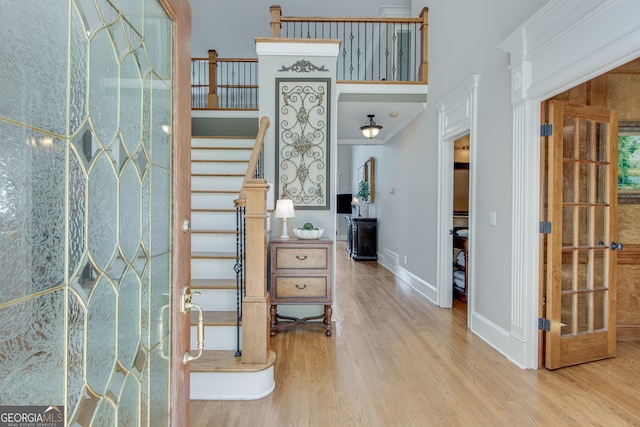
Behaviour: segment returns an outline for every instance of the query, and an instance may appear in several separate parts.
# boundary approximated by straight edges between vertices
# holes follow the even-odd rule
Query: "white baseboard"
[[[382,253],[378,254],[378,263],[391,272],[397,277],[435,304],[437,304],[437,288],[413,274],[399,265],[399,256],[398,254],[387,249],[384,249]]]
[[[513,363],[522,368],[526,368],[523,357],[525,343],[515,337],[508,331],[500,327],[486,318],[475,312],[470,314],[471,316],[470,328],[472,332]],[[508,354],[502,349],[513,349],[512,354]]]

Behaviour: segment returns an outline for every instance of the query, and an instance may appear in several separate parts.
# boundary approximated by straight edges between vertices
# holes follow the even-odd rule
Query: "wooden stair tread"
[[[193,259],[236,259],[236,252],[192,252],[191,257]]]
[[[247,139],[254,140],[256,139],[256,135],[245,135],[247,136],[237,135],[228,136],[220,135],[209,136],[203,135],[194,135],[190,138],[195,139]]]
[[[196,146],[192,146],[191,149],[194,150],[235,150],[252,151],[254,147],[216,147]]]
[[[275,364],[276,356],[275,351],[269,350],[266,363],[260,364],[250,364],[242,362],[242,357],[235,356],[235,350],[204,350],[202,356],[190,363],[191,372],[258,372],[269,368]]]
[[[191,288],[195,290],[198,289],[236,289],[236,279],[193,279],[191,282]]]
[[[249,163],[249,160],[245,160],[225,159],[210,159],[212,160],[204,159],[192,159],[191,162],[194,163],[246,163],[244,164]]]
[[[192,189],[192,193],[198,193],[217,194],[215,193],[224,194],[239,194],[239,190],[202,190]]]
[[[194,208],[190,211],[200,213],[235,213],[237,209],[219,209],[199,208]]]
[[[243,173],[192,173],[191,176],[194,177],[243,177],[246,175]]]
[[[236,230],[232,229],[201,229],[199,230],[191,230],[191,233],[194,234],[236,234]]]
[[[237,322],[236,315],[237,317],[236,311],[203,311],[203,318],[205,326],[236,326]],[[190,320],[191,326],[197,326],[198,318],[198,312],[193,310],[191,311]]]

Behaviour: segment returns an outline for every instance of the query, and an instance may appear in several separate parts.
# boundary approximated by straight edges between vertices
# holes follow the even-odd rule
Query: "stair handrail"
[[[235,355],[242,356],[242,363],[266,363],[269,352],[269,298],[267,289],[266,236],[265,224],[267,215],[266,208],[266,195],[268,185],[260,172],[260,164],[266,132],[270,124],[268,117],[264,116],[260,119],[260,125],[238,198],[235,202],[237,213],[237,250],[235,271],[237,276],[238,319],[237,330],[240,335],[240,320],[242,324],[242,351],[239,346],[240,338],[238,334],[238,349]]]
[[[243,203],[246,198],[246,186],[249,179],[256,178],[262,178],[259,174],[259,170],[258,168],[262,153],[262,149],[264,144],[264,140],[267,130],[270,125],[270,121],[268,117],[264,116],[260,119],[259,128],[246,172],[244,177],[243,182],[238,199],[235,202],[237,207],[239,203]]]

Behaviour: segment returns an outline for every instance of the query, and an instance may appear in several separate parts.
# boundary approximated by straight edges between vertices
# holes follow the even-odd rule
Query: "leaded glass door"
[[[172,23],[158,0],[109,1],[97,0],[0,1],[0,182],[0,337],[0,405],[53,405],[65,411],[65,425],[100,426],[161,426],[169,424],[171,335],[172,215]]]

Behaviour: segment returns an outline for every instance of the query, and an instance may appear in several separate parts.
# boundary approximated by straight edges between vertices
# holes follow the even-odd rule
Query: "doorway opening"
[[[469,191],[470,135],[468,134],[453,141],[454,151],[453,178],[453,194],[452,243],[453,249],[452,254],[453,258],[451,263],[453,267],[452,275],[453,297],[452,304],[453,308],[463,310],[466,315],[469,283],[468,267],[469,215]]]
[[[640,147],[624,138],[625,135],[633,135],[638,129],[640,118],[640,109],[636,106],[640,95],[640,59],[635,59],[557,95],[542,103],[541,117],[543,122],[547,121],[549,101],[562,101],[568,103],[613,110],[618,113],[618,127],[613,130],[618,144],[617,179],[612,179],[617,186],[618,194],[613,204],[618,206],[612,214],[614,226],[610,238],[605,242],[608,247],[614,240],[616,248],[610,268],[614,270],[614,274],[617,297],[613,309],[616,313],[614,321],[613,333],[616,341],[640,341],[640,317],[632,301],[636,301],[640,296],[637,265],[640,261],[635,249],[640,247],[640,236],[636,230],[637,219],[640,215],[640,192],[628,185],[629,177],[635,175],[638,164],[636,160]],[[539,318],[548,318],[547,289],[549,282],[546,278],[547,265],[546,238],[541,234],[540,245],[540,267]],[[541,142],[541,217],[544,221],[548,213],[546,209],[548,193],[544,190],[549,186],[546,182],[549,166],[545,165],[548,154],[542,137]],[[538,366],[543,368],[549,347],[547,333],[540,332],[538,339]],[[618,248],[625,248],[621,252]]]
[[[460,201],[467,200],[466,206],[459,209],[466,212],[466,228],[468,233],[472,235],[475,202],[474,177],[474,169],[467,166],[475,159],[476,105],[479,76],[473,75],[443,100],[439,108],[439,124],[438,133],[439,155],[438,230],[437,293],[437,305],[446,308],[452,307],[454,298],[453,276],[452,269],[454,217],[454,165],[460,162],[460,170],[464,170],[462,166],[462,157],[466,158],[466,174],[466,182],[467,194],[460,197]],[[473,307],[473,290],[469,288],[466,296],[467,314],[467,325],[469,325]],[[473,283],[473,257],[469,255],[465,266],[467,283]],[[473,255],[473,240],[469,239],[464,246],[465,254]],[[456,158],[456,152],[460,152],[459,162]],[[456,144],[462,149],[455,150]]]

